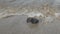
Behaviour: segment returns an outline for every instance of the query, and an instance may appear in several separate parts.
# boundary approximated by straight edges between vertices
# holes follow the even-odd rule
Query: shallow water
[[[60,34],[60,0],[0,0],[0,34]],[[36,25],[28,24],[26,23],[26,19],[29,17],[35,17],[33,16],[37,16],[38,19],[39,17],[39,21],[43,21],[42,22],[38,22],[40,23]],[[16,16],[13,16],[14,15]],[[1,18],[2,18],[2,19],[1,20]],[[41,18],[42,19],[40,19],[40,18]]]
[[[58,20],[60,16],[60,11],[59,6],[60,8],[60,4],[59,0],[0,0],[0,18],[6,18],[11,16],[12,15],[27,15],[29,17],[33,17],[37,16],[37,18],[41,18],[42,17],[45,23],[46,22],[51,22],[55,19],[57,18]]]
[[[0,18],[6,18],[12,15],[27,15],[29,17],[33,17],[37,16],[37,18],[41,18],[41,16],[44,20],[44,22],[51,22],[55,19],[57,18],[58,20],[60,16],[60,11],[59,7],[60,9],[60,4],[59,0],[0,0]]]

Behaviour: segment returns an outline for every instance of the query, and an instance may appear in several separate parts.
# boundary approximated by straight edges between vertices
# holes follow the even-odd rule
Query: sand
[[[32,27],[31,28],[32,24],[30,27],[29,23],[28,25],[26,21],[27,17],[28,16],[22,15],[17,16],[19,15],[14,15],[16,16],[12,16],[7,18],[0,19],[0,34],[60,34],[60,21],[57,19],[55,20],[51,23],[45,24],[41,24],[41,22],[38,23],[40,24],[35,25]]]
[[[54,13],[60,13],[60,0],[0,0],[0,34],[60,34],[60,15],[59,18],[54,18],[55,16],[53,16],[54,15]],[[29,18],[26,15],[20,15],[20,14],[24,14],[26,12],[29,14],[30,12],[35,12],[36,11],[36,12],[40,12],[40,11],[45,14],[44,15],[46,16],[46,15],[52,15],[53,18],[55,19],[52,22],[49,22],[49,23],[44,23],[44,19],[39,19],[40,22],[38,24],[28,24],[26,21],[27,18]],[[46,13],[49,9],[50,8],[50,13],[49,12],[46,14]],[[14,14],[14,16],[9,16],[9,15]],[[45,6],[45,4],[48,4],[48,6],[47,5]],[[8,15],[8,17],[5,17],[6,16]],[[50,18],[50,17],[47,17],[47,18]],[[4,17],[3,19],[2,17]],[[51,19],[49,19],[50,21]],[[43,21],[41,22],[41,20]],[[46,21],[48,21],[47,19]],[[42,8],[40,9],[40,8]],[[45,11],[47,11],[45,12]],[[46,10],[47,9],[47,10]],[[16,13],[17,13],[17,14]],[[49,14],[48,14],[49,13]],[[16,15],[15,14],[16,14]],[[19,14],[19,15],[18,15]]]

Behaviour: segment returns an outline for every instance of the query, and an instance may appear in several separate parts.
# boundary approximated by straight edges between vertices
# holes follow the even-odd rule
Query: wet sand
[[[16,16],[18,15],[6,18],[0,19],[0,34],[60,34],[60,21],[59,20],[55,20],[54,22],[46,24],[40,24],[40,21],[38,25],[32,28],[30,28],[30,27],[26,22],[27,16],[22,15]]]
[[[12,16],[11,17],[5,17],[5,18],[2,18],[0,19],[0,34],[60,34],[60,21],[59,18],[58,19],[56,19],[52,23],[45,24],[40,22],[37,25],[27,24],[26,19],[27,19],[27,16],[24,16],[24,15],[19,15],[19,16],[18,15]],[[57,11],[56,11],[58,13],[60,12],[60,9],[59,8],[60,8],[60,0],[0,0],[0,13],[4,13],[4,14],[3,14],[2,15],[0,14],[0,17],[2,17],[3,16],[4,17],[3,15],[7,14],[7,15],[12,13],[19,13],[20,14],[26,11],[29,10],[28,12],[33,10],[30,10],[30,7],[35,10],[34,11],[36,11],[35,8],[38,8],[39,7],[39,10],[41,6],[44,8],[42,5],[46,4],[47,2],[49,6],[51,6],[57,9]],[[27,9],[25,9],[27,7]],[[22,8],[24,8],[22,9]],[[29,9],[28,9],[29,8]],[[24,10],[23,9],[24,9]],[[37,11],[38,11],[38,10]],[[39,11],[40,11],[40,10]],[[55,11],[54,11],[55,12]],[[5,13],[4,12],[5,12]],[[45,12],[44,13],[45,13]]]

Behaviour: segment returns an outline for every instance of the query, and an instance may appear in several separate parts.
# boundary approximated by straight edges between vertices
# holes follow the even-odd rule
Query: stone
[[[39,23],[39,20],[36,18],[29,18],[31,17],[27,18],[27,23],[30,23],[35,24]]]

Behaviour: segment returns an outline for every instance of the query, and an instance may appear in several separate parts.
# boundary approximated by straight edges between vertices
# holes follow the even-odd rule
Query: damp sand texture
[[[55,18],[55,16],[54,15],[55,13],[60,13],[60,0],[0,0],[0,34],[60,34],[60,18]],[[48,15],[48,16],[54,17],[54,19],[53,22],[50,22],[50,23],[42,23],[42,22],[39,22],[37,25],[32,25],[32,24],[29,24],[26,22],[26,20],[28,18],[27,15],[22,15],[22,14],[26,14],[27,13],[29,15],[29,13],[31,13],[31,12],[42,12],[46,16]],[[15,15],[10,17],[10,15]],[[46,3],[47,5],[45,5]],[[7,18],[6,16],[8,16]],[[43,22],[44,20],[42,20]],[[53,10],[51,11],[51,10]],[[41,19],[39,21],[41,20]],[[50,13],[49,12],[50,12]],[[47,13],[47,14],[46,13]],[[48,13],[49,13],[49,14]],[[59,16],[60,17],[60,16]]]

